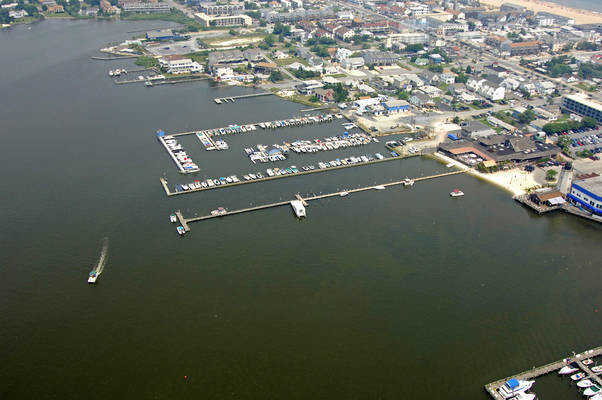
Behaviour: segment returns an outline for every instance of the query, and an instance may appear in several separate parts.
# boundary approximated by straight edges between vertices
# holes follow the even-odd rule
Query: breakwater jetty
[[[389,187],[400,185],[408,186],[408,182],[411,181],[412,185],[417,182],[440,178],[465,173],[465,171],[455,171],[451,172],[416,178],[411,179],[407,178],[403,180],[386,183],[380,185],[376,185],[341,191],[325,194],[303,197],[299,194],[296,194],[294,199],[261,205],[235,210],[225,210],[220,213],[214,213],[197,217],[185,218],[180,211],[176,211],[175,215],[185,232],[189,232],[191,223],[202,221],[215,218],[229,216],[249,212],[262,210],[291,204],[291,201],[300,201],[305,207],[311,201],[335,197],[344,197],[356,193],[373,190],[383,190]]]
[[[602,346],[598,347],[573,356],[538,367],[534,367],[531,369],[496,381],[485,385],[484,389],[494,400],[503,399],[503,398],[498,391],[509,379],[525,380],[529,380],[555,372],[568,365],[576,362],[580,369],[587,374],[587,378],[602,386],[602,381],[599,376],[592,372],[588,366],[583,364],[582,360],[602,355]]]

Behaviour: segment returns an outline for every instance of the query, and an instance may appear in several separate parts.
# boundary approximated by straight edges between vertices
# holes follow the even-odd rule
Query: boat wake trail
[[[108,246],[109,242],[107,237],[105,237],[102,241],[103,244],[99,259],[94,270],[92,271],[95,271],[97,275],[100,275],[103,271],[107,261],[108,250]]]

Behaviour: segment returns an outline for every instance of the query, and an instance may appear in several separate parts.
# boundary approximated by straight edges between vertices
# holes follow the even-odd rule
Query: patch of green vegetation
[[[169,13],[140,13],[122,12],[119,17],[123,20],[133,21],[142,20],[157,20],[175,22],[180,24],[185,27],[184,31],[193,31],[206,30],[208,29],[193,19],[188,17],[182,12],[172,7]],[[212,29],[218,29],[213,27],[212,27]]]
[[[289,57],[281,59],[275,59],[274,62],[279,66],[286,66],[294,63],[297,62],[303,65],[308,66],[309,66],[308,62],[305,59],[292,56],[294,57]]]
[[[135,64],[147,68],[152,68],[159,67],[159,62],[156,58],[148,56],[141,56],[136,59]]]

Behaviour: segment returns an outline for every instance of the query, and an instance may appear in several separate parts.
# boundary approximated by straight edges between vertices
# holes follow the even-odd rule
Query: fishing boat
[[[584,396],[588,396],[588,397],[600,394],[602,395],[602,389],[599,387],[595,385],[591,385],[593,386],[588,387],[583,393]]]
[[[177,222],[177,218],[175,214],[171,214],[170,217],[170,222],[173,223]]]
[[[178,234],[181,236],[183,236],[185,234],[185,230],[182,226],[178,226],[177,229]]]
[[[581,388],[587,388],[594,385],[594,383],[589,379],[584,379],[578,382],[577,381],[577,386]]]
[[[575,362],[573,362],[561,368],[558,372],[559,375],[567,375],[572,374],[578,371],[579,371],[579,367],[577,363]]]
[[[586,374],[582,372],[580,372],[575,374],[574,374],[570,376],[571,380],[576,381],[580,380],[586,377]]]
[[[526,391],[530,389],[536,381],[529,381],[519,380],[514,378],[505,382],[503,386],[498,389],[499,394],[505,399],[509,399],[514,397],[521,393]]]
[[[450,191],[450,196],[453,197],[457,197],[464,196],[464,193],[460,190],[456,188],[451,193]]]

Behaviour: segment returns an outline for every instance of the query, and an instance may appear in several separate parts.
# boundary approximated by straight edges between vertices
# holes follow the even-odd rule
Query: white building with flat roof
[[[585,95],[580,93],[578,94],[565,95],[562,100],[562,108],[571,112],[573,112],[582,116],[595,118],[598,122],[602,123],[602,104],[589,98]]]

